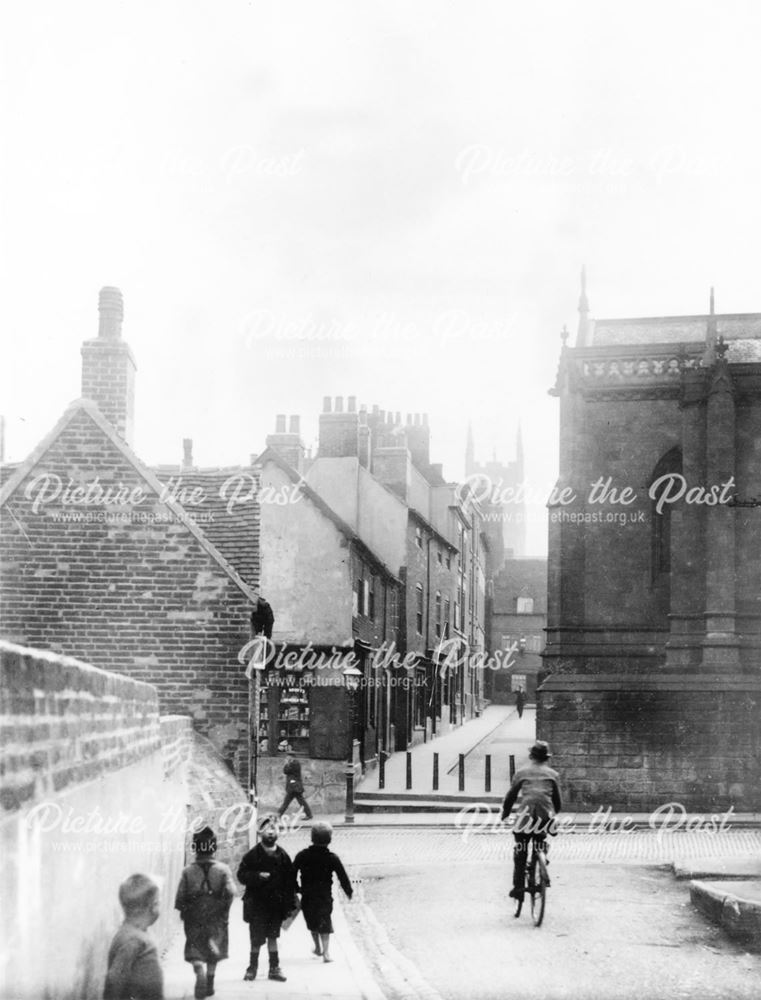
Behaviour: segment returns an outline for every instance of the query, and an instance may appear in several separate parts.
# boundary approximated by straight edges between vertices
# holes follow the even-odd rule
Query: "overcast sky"
[[[277,412],[300,413],[308,441],[314,440],[323,395],[352,395],[384,409],[430,413],[434,460],[443,461],[448,478],[461,477],[468,419],[473,421],[478,458],[513,457],[516,422],[522,421],[531,484],[552,484],[557,464],[557,402],[550,398],[563,323],[575,332],[579,268],[586,263],[592,312],[597,317],[705,312],[712,283],[720,312],[761,311],[761,143],[761,4],[749,2],[414,2],[175,2],[41,2],[3,6],[2,26],[2,399],[8,460],[22,459],[80,391],[80,343],[97,334],[97,294],[103,284],[120,286],[125,296],[124,335],[138,360],[135,450],[148,463],[180,461],[182,437],[193,437],[197,464],[238,463],[262,448]],[[545,528],[537,521],[528,538],[533,553],[545,550]]]

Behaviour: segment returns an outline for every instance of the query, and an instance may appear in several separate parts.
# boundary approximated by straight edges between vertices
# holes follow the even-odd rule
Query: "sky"
[[[116,284],[126,298],[123,334],[137,361],[135,450],[148,464],[180,461],[183,437],[192,437],[198,465],[238,464],[262,449],[279,413],[300,414],[307,444],[315,444],[322,397],[344,395],[387,410],[430,414],[433,459],[452,480],[462,477],[467,426],[472,421],[478,460],[514,458],[517,422],[522,423],[529,487],[549,490],[557,471],[557,401],[548,395],[556,374],[562,326],[576,331],[580,268],[585,265],[593,317],[704,313],[714,284],[717,312],[760,312],[761,61],[761,6],[755,2],[467,2],[336,2],[42,1],[2,6],[0,201],[0,411],[6,419],[6,459],[21,461],[80,393],[80,344],[97,334],[99,287]],[[537,504],[529,528],[529,555],[546,551],[545,511]]]

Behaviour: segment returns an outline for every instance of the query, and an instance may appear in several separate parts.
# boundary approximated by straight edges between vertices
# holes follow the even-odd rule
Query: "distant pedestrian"
[[[312,844],[295,856],[294,865],[302,897],[302,912],[314,942],[314,954],[323,957],[324,962],[332,962],[329,952],[330,936],[333,932],[331,917],[333,905],[332,892],[332,879],[334,872],[346,896],[351,899],[353,892],[352,887],[340,858],[328,849],[332,836],[332,828],[329,823],[319,822],[313,825],[311,833]]]
[[[286,978],[279,965],[278,940],[283,920],[295,908],[296,888],[294,869],[289,855],[277,845],[278,830],[275,817],[267,817],[259,826],[260,843],[244,855],[237,873],[238,880],[246,887],[242,905],[244,920],[249,924],[250,944],[250,961],[243,980],[250,981],[256,979],[260,949],[266,940],[269,956],[269,979],[284,982]]]
[[[525,696],[524,692],[522,688],[518,688],[516,695],[516,705],[519,718],[522,718],[524,708],[525,704]]]
[[[124,921],[112,941],[108,955],[108,965],[103,994],[104,1000],[163,1000],[163,978],[155,942],[146,931],[159,917],[159,887],[151,878],[142,874],[135,874],[124,880],[119,889],[119,900],[124,912]]]
[[[312,820],[312,811],[304,796],[304,789],[300,762],[295,758],[289,755],[286,760],[283,771],[286,777],[285,786],[285,797],[278,814],[281,818],[288,808],[294,798],[304,811],[307,820]]]
[[[184,954],[185,961],[191,963],[196,977],[195,998],[214,996],[214,981],[217,963],[228,957],[228,920],[230,907],[236,893],[232,873],[227,865],[213,859],[217,844],[214,832],[208,826],[193,835],[193,844],[197,860],[183,870],[176,896],[175,905],[183,922],[186,940]]]

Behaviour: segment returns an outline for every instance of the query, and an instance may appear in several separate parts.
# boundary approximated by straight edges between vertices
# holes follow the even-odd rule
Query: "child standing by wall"
[[[330,936],[333,932],[331,917],[333,904],[332,895],[332,877],[335,872],[346,896],[351,899],[353,892],[350,882],[340,858],[328,849],[332,836],[332,828],[329,823],[319,822],[313,825],[311,833],[312,845],[297,854],[294,863],[302,896],[302,912],[314,942],[314,954],[322,956],[324,962],[332,962],[329,952]]]
[[[183,870],[174,904],[184,923],[186,941],[184,959],[192,964],[196,977],[195,998],[214,996],[214,981],[217,963],[228,957],[228,917],[235,890],[232,874],[228,866],[213,859],[217,845],[214,833],[208,826],[193,836],[193,845],[197,860]]]
[[[151,878],[141,874],[134,874],[124,881],[119,889],[119,900],[124,912],[124,921],[113,939],[108,956],[108,967],[104,990],[104,1000],[163,1000],[163,976],[159,963],[156,944],[146,930],[157,920],[159,913],[159,887]]]

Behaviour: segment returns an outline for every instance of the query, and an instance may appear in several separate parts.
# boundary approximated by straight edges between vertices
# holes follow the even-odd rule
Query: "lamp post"
[[[256,830],[258,801],[257,788],[259,743],[260,689],[260,677],[266,669],[266,650],[267,640],[257,635],[252,641],[246,644],[239,655],[239,661],[246,664],[246,676],[248,680],[248,775],[248,794],[253,812],[253,821],[249,829]],[[245,654],[250,652],[250,656],[247,661]]]
[[[355,714],[355,695],[362,677],[361,671],[352,665],[343,670],[343,681],[346,692],[348,713],[348,745],[346,767],[346,788],[345,823],[351,825],[354,821],[354,766],[353,753]]]

